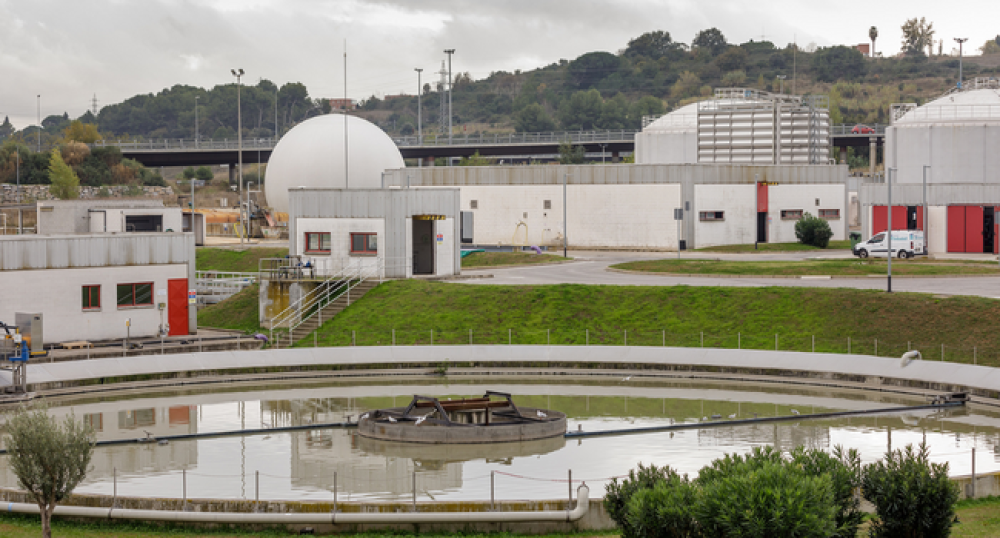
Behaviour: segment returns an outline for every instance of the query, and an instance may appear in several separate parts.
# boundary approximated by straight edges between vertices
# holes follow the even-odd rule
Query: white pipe
[[[200,512],[124,509],[70,506],[57,506],[52,515],[68,517],[202,523],[285,524],[408,524],[431,523],[489,523],[512,522],[571,522],[580,520],[589,510],[589,488],[584,484],[578,488],[576,506],[571,510],[549,511],[485,512],[422,512],[366,513],[246,513]],[[39,514],[39,508],[36,504],[20,503],[7,503],[7,513]]]

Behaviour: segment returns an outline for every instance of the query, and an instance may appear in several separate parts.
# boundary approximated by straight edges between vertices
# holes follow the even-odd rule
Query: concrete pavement
[[[477,271],[463,270],[473,274],[486,272],[494,274],[494,278],[462,281],[468,284],[495,285],[588,284],[594,285],[673,286],[679,285],[698,286],[764,287],[770,286],[872,289],[886,289],[885,276],[870,277],[826,279],[814,277],[796,278],[771,278],[761,277],[741,278],[669,276],[610,272],[606,269],[611,265],[632,261],[675,258],[677,253],[651,252],[577,252],[569,252],[576,260],[570,263]],[[927,293],[945,295],[969,295],[1000,299],[1000,277],[910,277],[893,279],[893,291]],[[850,257],[849,251],[829,251],[818,255],[815,250],[748,254],[689,252],[682,253],[681,259],[716,259],[738,261],[788,261],[810,259],[845,258]]]

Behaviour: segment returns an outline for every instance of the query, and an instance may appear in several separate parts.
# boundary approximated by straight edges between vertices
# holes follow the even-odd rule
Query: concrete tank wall
[[[923,165],[930,165],[928,172],[928,183],[985,183],[1000,184],[1000,150],[1000,121],[988,121],[932,124],[928,123],[904,124],[892,126],[886,129],[886,147],[885,160],[887,168],[895,167],[898,171],[896,177],[897,183],[922,183]]]
[[[698,145],[697,134],[693,129],[688,131],[655,131],[638,133],[635,137],[635,164],[689,164],[698,162]]]

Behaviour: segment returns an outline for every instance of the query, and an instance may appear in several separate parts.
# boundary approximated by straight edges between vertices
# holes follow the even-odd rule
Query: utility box
[[[15,315],[15,324],[22,336],[30,338],[30,344],[29,351],[31,354],[40,353],[44,353],[43,342],[44,344],[43,336],[42,319],[43,321],[42,313],[25,313],[17,312]]]
[[[474,212],[468,211],[461,211],[461,224],[460,229],[461,243],[468,244],[473,243],[474,231]]]

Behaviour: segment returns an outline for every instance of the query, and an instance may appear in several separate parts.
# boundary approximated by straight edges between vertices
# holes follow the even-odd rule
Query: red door
[[[965,252],[965,241],[966,237],[965,232],[965,206],[948,206],[947,211],[947,252]]]
[[[908,210],[907,206],[893,206],[892,211],[892,230],[907,230],[908,228],[907,216]]]
[[[965,211],[965,234],[966,238],[965,245],[965,252],[976,253],[980,253],[984,252],[983,222],[983,208],[980,206],[966,206]]]
[[[169,336],[184,336],[189,334],[188,329],[189,325],[188,294],[188,279],[172,279],[168,280],[168,312]]]
[[[873,206],[873,219],[872,236],[887,229],[887,215],[886,206]]]
[[[923,226],[924,222],[923,220],[924,208],[921,204],[921,206],[917,206],[916,210],[917,220],[917,230],[924,230]]]

